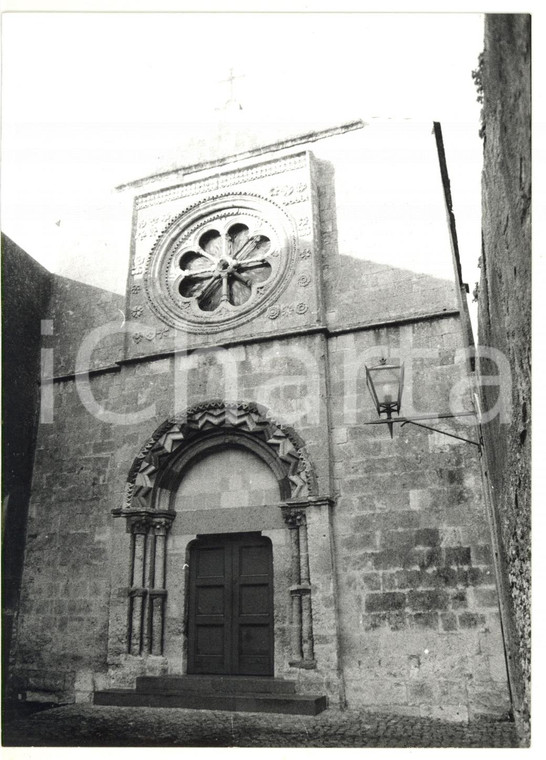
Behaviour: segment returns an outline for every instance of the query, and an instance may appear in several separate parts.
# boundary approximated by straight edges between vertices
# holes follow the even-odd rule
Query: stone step
[[[111,689],[94,693],[94,705],[152,707],[160,707],[232,711],[237,712],[263,712],[302,715],[315,715],[327,708],[327,700],[325,696],[312,696],[291,694],[281,695],[250,693],[252,694],[227,694],[191,692],[183,693],[162,693],[142,692],[126,689]]]
[[[243,694],[259,693],[264,694],[295,694],[295,682],[279,678],[243,676],[201,675],[180,675],[178,676],[142,676],[136,678],[136,691],[140,693],[186,693]]]

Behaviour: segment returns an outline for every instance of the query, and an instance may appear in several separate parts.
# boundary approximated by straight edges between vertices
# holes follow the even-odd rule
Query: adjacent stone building
[[[503,358],[507,392],[499,396],[499,387],[483,385],[482,396],[486,409],[499,402],[502,410],[484,429],[495,516],[495,536],[501,567],[503,610],[516,720],[524,743],[529,741],[530,684],[531,487],[531,17],[526,14],[493,14],[486,16],[484,53],[479,75],[479,83],[483,99],[484,166],[482,183],[483,211],[483,246],[479,292],[479,344],[497,349]],[[483,375],[500,370],[484,362]]]
[[[172,676],[253,676],[269,683],[294,682],[297,695],[326,698],[330,705],[465,720],[483,715],[506,716],[511,710],[490,533],[483,497],[478,434],[473,418],[471,368],[466,353],[468,328],[460,307],[461,283],[453,264],[434,132],[431,124],[358,121],[232,152],[210,146],[183,166],[125,187],[134,197],[126,295],[119,297],[119,283],[101,289],[54,277],[49,303],[42,315],[42,349],[54,361],[53,379],[43,384],[17,625],[11,655],[10,689],[23,700],[86,701],[130,698],[137,679]],[[409,417],[461,414],[426,423],[460,438],[413,426],[369,425],[378,418],[366,385],[366,368],[382,362],[405,365],[402,413]]]

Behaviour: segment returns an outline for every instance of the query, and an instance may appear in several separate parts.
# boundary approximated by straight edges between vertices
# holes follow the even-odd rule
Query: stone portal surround
[[[181,673],[185,671],[187,595],[187,546],[198,535],[211,532],[209,525],[200,530],[194,519],[194,534],[177,537],[186,543],[186,554],[168,557],[168,535],[176,515],[173,505],[177,487],[195,452],[207,447],[230,445],[235,440],[261,457],[276,475],[284,501],[260,508],[263,512],[256,523],[256,507],[238,509],[231,513],[228,532],[258,531],[265,535],[272,531],[283,545],[282,533],[287,530],[289,551],[274,551],[276,640],[275,653],[275,674],[295,678],[310,689],[317,684],[339,697],[337,662],[337,621],[335,613],[333,560],[330,533],[331,499],[316,496],[316,478],[302,441],[294,431],[271,420],[264,409],[254,404],[213,402],[191,408],[185,413],[162,424],[143,447],[130,470],[123,508],[113,510],[113,516],[126,518],[125,533],[114,531],[112,551],[113,565],[108,654],[109,678],[112,685],[131,685],[136,675],[148,674]],[[315,644],[315,629],[319,631],[320,647]],[[184,510],[178,509],[179,520],[184,520]],[[174,587],[176,596],[169,602],[169,595]],[[291,635],[283,638],[283,626]],[[184,532],[182,524],[176,533]],[[127,548],[127,532],[131,540]]]
[[[127,653],[134,656],[163,655],[165,602],[167,594],[166,581],[167,535],[176,514],[163,512],[141,512],[128,515],[126,528],[131,537],[129,556],[129,573],[127,639]],[[291,568],[289,593],[291,602],[291,667],[316,668],[313,652],[313,627],[306,512],[306,505],[300,502],[295,505],[281,504],[281,513],[290,533],[291,555]]]
[[[183,674],[186,668],[186,648],[185,617],[187,613],[187,561],[189,544],[196,536],[179,536],[187,548],[176,556],[169,556],[167,537],[177,513],[142,512],[127,517],[124,534],[118,530],[114,555],[117,559],[114,571],[118,585],[113,589],[110,613],[109,682],[115,686],[132,686],[137,675]],[[297,680],[303,692],[322,687],[336,700],[340,694],[337,670],[337,624],[333,594],[334,582],[329,530],[332,501],[326,497],[284,502],[264,507],[264,535],[277,534],[273,543],[275,584],[274,617],[278,621],[287,621],[285,637],[278,622],[280,639],[275,648],[275,675]],[[178,618],[173,628],[173,612],[169,613],[168,594],[174,591],[176,599],[185,598],[182,608],[175,602]],[[244,513],[234,521],[233,532],[244,532],[246,528]],[[282,551],[282,530],[288,531],[287,551]],[[317,649],[314,638],[318,635],[321,642]],[[122,583],[129,576],[129,586]],[[179,519],[183,520],[183,512],[179,512]],[[127,547],[127,533],[131,537]]]

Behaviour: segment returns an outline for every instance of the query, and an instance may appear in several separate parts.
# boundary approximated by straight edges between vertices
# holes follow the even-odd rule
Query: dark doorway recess
[[[272,548],[270,540],[256,533],[243,534],[229,534],[201,537],[191,546],[190,557],[188,651],[188,674],[260,675],[273,676],[273,619]]]

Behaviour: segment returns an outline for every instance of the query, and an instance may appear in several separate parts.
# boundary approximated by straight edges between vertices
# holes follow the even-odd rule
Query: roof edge
[[[350,131],[364,128],[368,124],[361,119],[347,122],[335,127],[304,133],[291,138],[272,143],[246,151],[235,153],[213,160],[184,166],[144,177],[120,185],[114,188],[118,191],[142,187],[147,184],[160,181],[181,174],[185,176],[191,174],[226,165],[235,161],[239,161],[262,155],[269,152],[283,150],[306,143],[313,142]]]

